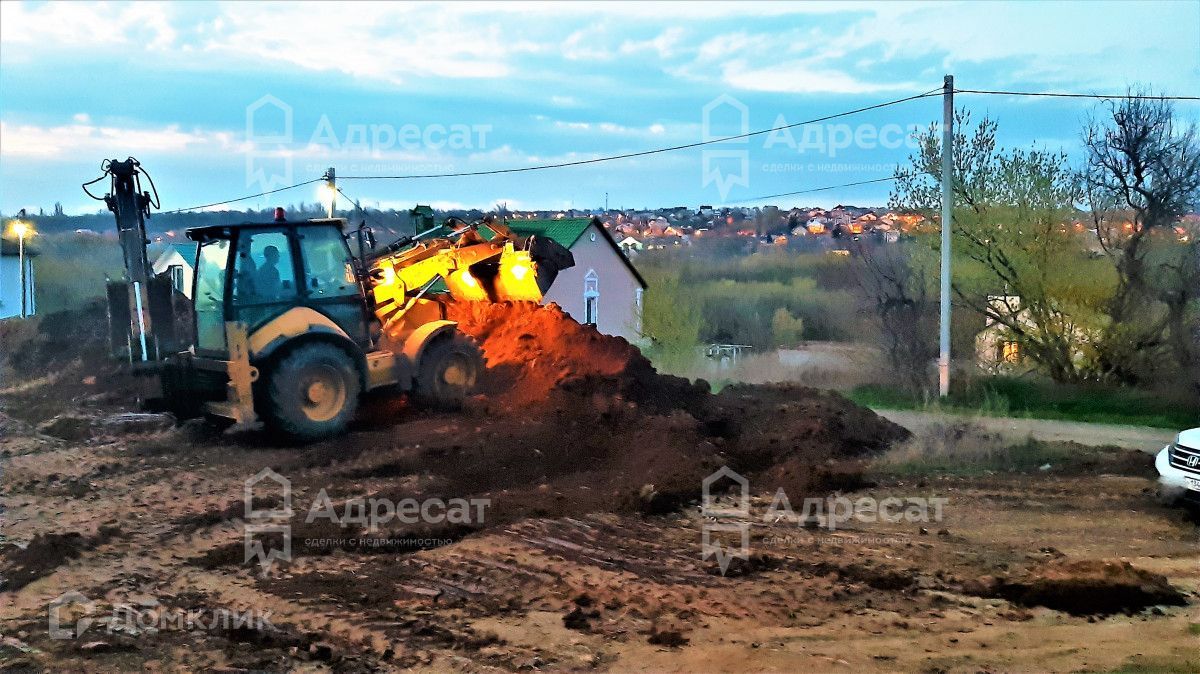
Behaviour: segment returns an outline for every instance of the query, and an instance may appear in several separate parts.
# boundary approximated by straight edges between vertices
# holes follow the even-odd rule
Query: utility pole
[[[334,218],[337,192],[336,183],[336,177],[334,167],[329,167],[326,172],[324,177],[326,181],[326,188],[329,192],[328,197],[327,218]]]
[[[28,230],[26,224],[21,220],[13,227],[18,235],[19,249],[19,278],[21,286],[21,306],[20,315],[22,319],[27,318],[27,266],[25,255],[25,237]],[[20,213],[24,216],[24,210]]]
[[[950,352],[951,294],[951,246],[952,212],[953,148],[954,139],[953,128],[953,94],[954,90],[953,75],[945,75],[944,80],[943,97],[942,187],[941,244],[940,287],[940,344],[938,365],[939,379],[939,393],[941,397],[949,396],[951,356]]]

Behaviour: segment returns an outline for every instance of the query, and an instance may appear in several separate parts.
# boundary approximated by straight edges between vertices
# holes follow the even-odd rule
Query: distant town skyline
[[[1200,3],[733,3],[667,4],[300,4],[208,3],[157,4],[3,3],[0,15],[0,212],[50,210],[57,200],[72,215],[104,207],[84,196],[78,185],[99,175],[100,160],[135,155],[152,174],[167,210],[217,201],[316,178],[330,165],[342,176],[477,172],[630,153],[789,124],[930,91],[952,72],[960,88],[1118,93],[1133,85],[1182,96],[1200,92]],[[756,197],[887,177],[913,150],[906,135],[940,119],[942,102],[936,96],[734,143],[548,171],[474,177],[340,182],[347,194],[370,206],[404,209],[423,202],[442,208],[489,208],[500,202],[522,209],[649,208],[676,205],[885,205],[891,185],[877,183],[788,198]],[[998,120],[1004,145],[1060,149],[1079,160],[1079,129],[1099,101],[962,95],[960,105]],[[229,206],[244,209],[318,200],[315,184]],[[1200,119],[1200,104],[1180,103],[1184,119]]]

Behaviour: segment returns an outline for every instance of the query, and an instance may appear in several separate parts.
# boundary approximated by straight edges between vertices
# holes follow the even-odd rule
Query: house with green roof
[[[641,337],[643,294],[647,287],[646,282],[597,217],[536,220],[509,219],[506,223],[516,234],[523,236],[535,235],[552,239],[573,253],[575,266],[560,272],[543,299],[545,303],[553,302],[581,323],[595,325],[600,332],[633,341]]]

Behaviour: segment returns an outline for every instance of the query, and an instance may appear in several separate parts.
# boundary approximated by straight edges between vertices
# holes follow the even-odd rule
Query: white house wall
[[[639,338],[640,316],[637,305],[638,291],[641,287],[637,279],[621,259],[620,255],[606,240],[595,224],[591,224],[570,249],[575,259],[575,267],[560,272],[543,301],[557,304],[574,319],[583,322],[585,314],[585,278],[588,272],[594,270],[598,278],[598,305],[597,328],[602,333],[624,337],[631,341]]]
[[[194,271],[191,262],[184,259],[178,251],[172,249],[159,256],[154,262],[152,266],[152,272],[156,275],[164,273],[172,266],[178,266],[182,267],[183,273],[183,286],[182,291],[190,300],[193,286],[193,277]]]

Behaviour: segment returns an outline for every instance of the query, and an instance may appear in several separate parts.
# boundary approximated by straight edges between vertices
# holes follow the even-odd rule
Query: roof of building
[[[168,246],[178,252],[185,261],[192,263],[195,257],[197,248],[196,243],[172,243]]]
[[[513,232],[522,236],[534,235],[549,238],[568,249],[577,242],[584,232],[593,222],[593,218],[584,217],[580,218],[570,218],[539,220],[514,220],[505,222]]]
[[[548,220],[514,220],[506,223],[514,233],[523,236],[533,235],[549,238],[569,249],[577,242],[590,225],[595,224],[598,230],[643,288],[647,288],[648,284],[621,249],[619,245],[597,217],[585,217],[583,218],[567,218]]]
[[[161,249],[161,253],[166,253],[172,250],[178,253],[187,261],[191,261],[195,256],[197,248],[196,243],[167,243]]]
[[[173,252],[178,253],[183,260],[190,266],[194,264],[196,254],[197,246],[194,242],[182,243],[173,243],[157,242],[149,247],[147,252],[151,264],[157,263],[157,261]]]

